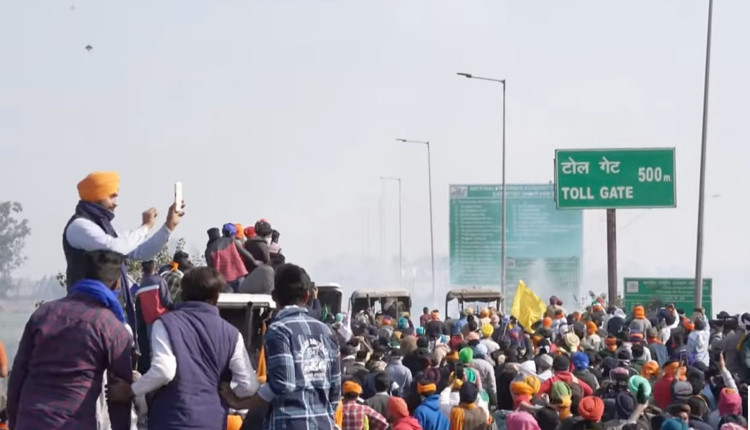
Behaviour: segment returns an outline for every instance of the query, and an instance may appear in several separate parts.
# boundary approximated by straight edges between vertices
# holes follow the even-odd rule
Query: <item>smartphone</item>
[[[174,201],[175,207],[177,211],[181,211],[183,204],[183,191],[182,182],[175,182],[174,187]]]

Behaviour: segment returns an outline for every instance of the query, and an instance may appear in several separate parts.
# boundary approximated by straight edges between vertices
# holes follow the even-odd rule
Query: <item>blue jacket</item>
[[[439,394],[433,394],[425,399],[421,405],[415,410],[414,416],[421,426],[423,430],[450,430],[450,423],[447,417],[440,411]]]

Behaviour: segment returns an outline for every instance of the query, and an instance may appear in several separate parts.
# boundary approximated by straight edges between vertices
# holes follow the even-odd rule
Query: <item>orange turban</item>
[[[539,392],[541,388],[541,382],[539,378],[537,376],[533,375],[528,375],[524,377],[523,381],[533,389],[533,393],[535,394]]]
[[[235,238],[238,239],[244,239],[245,237],[243,227],[241,224],[237,223],[236,225],[235,223],[236,230],[237,232]]]
[[[93,203],[101,201],[113,195],[118,193],[119,189],[120,179],[119,174],[115,172],[93,172],[77,184],[79,196],[82,201]]]
[[[598,330],[598,327],[595,322],[589,321],[586,323],[586,327],[587,333],[590,336],[596,334]]]
[[[436,384],[432,383],[427,384],[423,385],[421,383],[417,382],[417,390],[418,394],[423,395],[427,393],[433,393],[437,391],[437,387]]]
[[[489,318],[490,316],[490,312],[488,308],[483,308],[480,313],[480,317],[483,318]]]
[[[535,394],[534,389],[530,385],[523,381],[517,381],[510,384],[510,389],[511,393],[515,396],[531,396]]]
[[[635,306],[633,310],[633,314],[634,318],[638,319],[642,319],[646,316],[644,307],[639,305],[640,306]]]
[[[551,328],[552,324],[552,319],[548,317],[545,317],[542,322],[543,327],[546,328]]]
[[[342,389],[343,394],[347,394],[354,393],[358,395],[362,395],[362,388],[360,384],[354,381],[349,380],[349,381],[344,382]]]
[[[651,376],[658,376],[659,368],[659,364],[655,361],[647,361],[643,366],[641,371],[641,375],[647,379]]]
[[[598,397],[589,396],[584,398],[579,402],[578,411],[580,416],[586,420],[596,423],[600,421],[604,412],[605,406],[602,400]]]

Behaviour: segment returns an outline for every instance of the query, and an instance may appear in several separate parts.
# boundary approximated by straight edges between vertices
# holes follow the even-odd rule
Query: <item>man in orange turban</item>
[[[66,279],[68,291],[78,282],[84,278],[84,269],[85,253],[91,251],[113,251],[132,259],[146,261],[153,259],[167,243],[172,233],[179,223],[183,214],[182,208],[176,208],[174,204],[170,208],[165,224],[155,232],[152,232],[157,216],[157,211],[154,207],[143,212],[140,227],[128,232],[117,232],[112,224],[119,194],[120,176],[115,172],[93,172],[77,184],[79,200],[74,213],[66,225],[63,235],[63,248],[67,262]],[[124,278],[121,289],[125,298],[128,322],[136,333],[134,308],[128,279]]]

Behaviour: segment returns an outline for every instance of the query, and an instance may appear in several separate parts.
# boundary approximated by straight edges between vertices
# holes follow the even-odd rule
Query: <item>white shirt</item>
[[[177,361],[172,349],[169,335],[162,321],[157,320],[152,324],[151,342],[152,356],[151,365],[147,373],[130,386],[134,396],[139,397],[159,389],[173,380],[177,371]],[[237,341],[234,352],[228,365],[233,377],[232,383],[234,393],[242,399],[253,395],[259,390],[260,386],[243,341],[242,335],[238,333]]]
[[[146,226],[142,226],[131,231],[123,233],[118,232],[118,237],[110,236],[94,222],[84,218],[76,218],[66,229],[65,236],[69,244],[73,247],[85,251],[105,250],[114,251],[136,260],[151,260],[167,243],[171,234],[170,230],[164,225],[149,236],[150,229]]]

